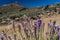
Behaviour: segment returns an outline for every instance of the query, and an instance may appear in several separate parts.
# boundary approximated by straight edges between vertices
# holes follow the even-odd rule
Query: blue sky
[[[2,5],[13,2],[17,1],[19,3],[27,7],[33,7],[40,6],[44,6],[48,4],[52,4],[55,3],[60,2],[60,0],[0,0],[0,5]]]

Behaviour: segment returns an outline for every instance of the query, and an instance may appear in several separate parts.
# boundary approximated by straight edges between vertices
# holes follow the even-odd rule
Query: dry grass
[[[45,40],[46,40],[45,36],[46,37],[45,33],[47,30],[48,29],[47,24],[48,23],[50,19],[55,20],[57,21],[57,25],[59,25],[60,23],[60,15],[53,15],[55,16],[47,17],[42,17],[43,21],[45,24],[44,31],[44,35],[43,36]],[[11,36],[13,35],[12,32],[13,34],[12,24],[10,25],[4,25],[0,26],[0,32],[1,34],[2,30],[4,30],[8,33],[6,34],[10,34]],[[16,30],[18,30],[17,25],[17,24],[21,24],[17,22],[15,22],[16,28]],[[16,31],[17,35],[17,36],[21,38],[22,37],[18,35],[21,35]],[[25,31],[21,31],[22,32],[22,36],[23,34],[25,37],[24,32]],[[22,29],[23,30],[23,26]],[[12,37],[12,38],[13,38],[14,37]]]

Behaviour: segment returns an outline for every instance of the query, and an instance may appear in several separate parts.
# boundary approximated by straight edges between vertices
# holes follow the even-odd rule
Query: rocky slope
[[[28,8],[23,6],[16,2],[11,3],[7,4],[6,4],[2,6],[0,6],[0,14],[4,14],[5,15],[4,13],[7,13],[5,14],[9,13],[14,15],[16,13],[17,14],[18,12],[18,15],[23,15],[24,14],[29,15],[33,15],[31,16],[39,14],[44,14],[48,12],[55,11],[53,12],[57,12],[57,9],[60,10],[60,3],[53,4],[44,6],[45,7],[39,6],[38,6],[34,8]]]

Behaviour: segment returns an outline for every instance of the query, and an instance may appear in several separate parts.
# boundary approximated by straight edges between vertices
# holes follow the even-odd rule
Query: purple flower
[[[59,25],[57,28],[58,32],[60,29]]]
[[[48,25],[51,29],[52,25],[52,24],[48,23]]]
[[[38,26],[37,22],[34,22],[33,27],[38,27]]]
[[[29,28],[24,28],[24,31],[27,37],[29,37]]]
[[[28,31],[29,29],[25,27],[24,30],[24,31]]]
[[[58,34],[59,38],[60,36],[60,31]]]
[[[4,40],[3,35],[0,34],[0,39],[3,40]]]
[[[34,28],[34,30],[35,32],[38,26],[37,22],[35,22],[33,26]]]
[[[12,40],[10,35],[7,36],[9,40]]]
[[[52,33],[53,35],[56,31],[54,28],[52,31]]]
[[[34,34],[36,38],[36,31],[38,26],[36,22],[35,22],[33,26],[34,28]]]
[[[37,27],[34,27],[34,31],[36,34],[36,31]]]
[[[37,20],[39,27],[42,23],[42,19],[40,18],[41,19],[37,19]]]
[[[22,26],[25,27],[27,26],[27,23],[22,22]]]
[[[21,28],[20,24],[18,24],[18,30],[20,33]]]
[[[60,29],[60,26],[59,27]]]
[[[55,27],[54,25],[55,29],[58,29],[59,26],[55,25]]]
[[[56,24],[56,20],[54,20],[53,23],[54,26]]]
[[[47,31],[46,34],[47,36],[49,33],[49,31]]]
[[[30,17],[27,17],[26,21],[27,19],[27,22],[30,22]]]
[[[6,38],[8,40],[6,32],[3,30],[2,33]]]
[[[0,33],[0,39],[3,37]]]
[[[2,32],[4,36],[7,36],[6,32],[3,30]]]

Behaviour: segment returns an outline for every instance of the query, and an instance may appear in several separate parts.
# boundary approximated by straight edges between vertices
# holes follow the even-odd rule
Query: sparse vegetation
[[[44,7],[41,7],[41,8],[38,7],[38,8],[25,8],[26,7],[20,6],[19,4],[16,4],[16,3],[12,3],[5,6],[0,6],[0,25],[4,25],[4,29],[1,30],[1,28],[0,28],[0,40],[60,40],[60,24],[58,23],[59,25],[57,25],[57,21],[56,20],[53,20],[51,19],[47,24],[47,20],[46,19],[48,19],[49,20],[48,17],[51,18],[51,17],[53,18],[52,16],[56,16],[57,17],[57,15],[59,15],[59,17],[60,17],[59,13],[60,14],[60,11],[57,11],[60,10],[60,4],[53,4],[53,5],[48,5]],[[7,25],[9,26],[6,28]],[[47,18],[45,19],[45,18]],[[2,26],[1,26],[3,28]],[[18,6],[17,6],[18,5]],[[44,19],[44,20],[43,20]],[[45,21],[46,21],[46,22]],[[6,24],[6,25],[5,25]],[[11,26],[12,25],[12,26]]]

